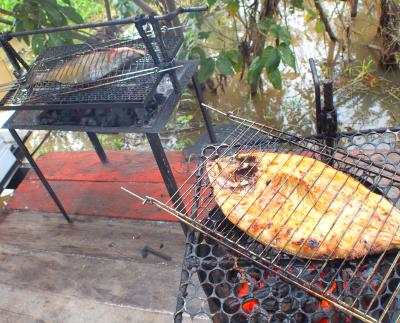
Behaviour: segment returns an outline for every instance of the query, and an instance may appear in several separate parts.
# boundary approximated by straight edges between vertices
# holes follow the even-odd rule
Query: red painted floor
[[[136,219],[153,220],[176,221],[174,217],[153,206],[143,205],[140,201],[121,191],[120,187],[123,186],[142,196],[148,195],[167,202],[169,197],[151,152],[107,152],[109,161],[106,165],[101,163],[94,152],[60,152],[58,153],[49,153],[40,157],[37,161],[42,171],[59,197],[65,208],[69,214],[92,215]],[[18,188],[9,203],[7,208],[15,210],[28,209],[32,211],[49,212],[58,212],[57,208],[35,174],[31,170]],[[169,160],[175,177],[179,186],[187,179],[190,174],[189,166],[184,161],[182,152],[168,152],[167,156]],[[191,199],[191,193],[187,198],[188,203]]]

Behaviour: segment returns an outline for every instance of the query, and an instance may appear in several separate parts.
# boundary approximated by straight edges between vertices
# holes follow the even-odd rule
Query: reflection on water
[[[391,126],[399,124],[400,116],[398,105],[387,99],[387,95],[379,90],[368,92],[359,90],[355,87],[350,91],[343,85],[348,84],[349,78],[345,73],[352,64],[357,64],[376,56],[375,51],[367,46],[375,41],[379,10],[370,1],[363,1],[356,19],[351,21],[351,46],[349,55],[348,44],[340,46],[332,44],[324,33],[316,33],[315,22],[306,23],[304,12],[296,12],[287,16],[287,23],[291,32],[293,45],[297,59],[297,73],[290,70],[284,71],[283,91],[277,91],[267,82],[263,83],[264,93],[250,99],[245,79],[241,81],[238,76],[227,80],[224,92],[213,93],[206,90],[205,97],[206,103],[223,111],[232,111],[241,116],[281,129],[289,130],[301,134],[307,135],[314,132],[315,106],[313,85],[308,63],[308,59],[312,57],[316,60],[321,78],[330,77],[334,79],[336,92],[335,103],[338,112],[340,129],[345,130],[373,128]],[[167,131],[160,136],[167,149],[181,149],[196,140],[202,129],[201,115],[193,102],[184,102],[174,114],[167,127]],[[86,134],[67,132],[54,132],[39,152],[67,150],[83,150],[92,149]],[[138,134],[128,134],[124,135],[99,135],[100,140],[107,150],[126,150],[131,149],[150,150],[144,135]],[[339,38],[346,38],[345,31],[350,21],[346,18],[333,20]],[[30,141],[31,146],[38,145],[45,132],[35,132]],[[4,70],[0,62],[0,72],[1,82],[7,81],[12,75]],[[400,87],[400,79],[398,75],[385,75],[395,86]],[[324,6],[331,11],[336,5],[335,1],[325,1]],[[214,124],[227,122],[214,114]],[[190,120],[180,117],[194,115]],[[375,75],[381,77],[383,73],[378,71]]]

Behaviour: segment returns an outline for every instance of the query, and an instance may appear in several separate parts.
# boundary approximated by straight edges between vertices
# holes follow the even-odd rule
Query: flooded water
[[[240,80],[238,76],[228,79],[223,91],[213,92],[205,89],[205,103],[224,111],[232,111],[241,116],[281,129],[289,130],[298,134],[308,135],[314,132],[315,102],[313,86],[308,61],[312,56],[316,61],[321,78],[330,77],[335,80],[335,104],[339,118],[339,126],[341,131],[382,127],[398,125],[400,120],[399,104],[400,100],[400,75],[384,75],[377,67],[375,60],[369,61],[376,56],[375,49],[371,49],[367,46],[373,43],[378,23],[378,9],[364,1],[357,18],[352,21],[350,56],[348,56],[348,49],[330,42],[326,34],[315,32],[315,22],[305,23],[305,13],[298,12],[287,15],[287,23],[291,32],[293,45],[297,61],[297,71],[286,70],[283,74],[283,91],[277,91],[267,82],[263,83],[264,92],[252,98],[250,98],[246,80]],[[162,136],[165,147],[172,150],[182,149],[195,141],[203,129],[201,115],[194,100],[186,97],[173,115]],[[54,151],[73,150],[75,151],[93,149],[85,133],[53,132],[44,146],[40,149],[39,154]],[[128,134],[124,135],[99,135],[100,139],[106,150],[127,150],[131,149],[150,150],[145,138],[142,134]],[[350,22],[342,19],[335,19],[333,24],[339,37],[345,37],[346,25]],[[0,71],[1,83],[6,82],[13,78],[11,73],[3,71],[5,65],[0,62]],[[30,146],[38,145],[45,132],[35,131],[30,140]],[[330,10],[334,10],[335,2],[324,1],[324,6]],[[219,117],[213,116],[214,124],[227,122]]]

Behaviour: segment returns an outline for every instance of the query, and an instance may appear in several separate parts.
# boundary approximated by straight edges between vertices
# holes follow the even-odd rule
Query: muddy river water
[[[398,125],[400,120],[398,89],[400,88],[399,74],[385,74],[376,67],[375,49],[368,47],[373,43],[377,28],[379,12],[374,8],[361,5],[358,17],[352,21],[350,60],[347,56],[347,49],[343,50],[329,41],[326,33],[316,33],[314,23],[305,23],[305,14],[299,13],[287,16],[287,20],[297,61],[297,71],[283,70],[283,91],[274,90],[268,82],[263,83],[263,93],[251,98],[245,80],[234,77],[227,80],[223,91],[213,92],[205,89],[205,99],[206,103],[223,111],[233,111],[239,115],[281,129],[289,130],[299,134],[309,134],[314,132],[315,102],[312,80],[308,63],[308,59],[312,57],[316,60],[321,78],[328,76],[335,80],[335,105],[338,113],[340,130],[348,130],[365,129]],[[162,135],[162,139],[167,149],[182,149],[195,141],[203,129],[200,115],[194,100],[189,96],[185,96]],[[54,132],[39,152],[70,150],[74,151],[92,149],[85,134],[69,132]],[[124,135],[100,135],[100,139],[106,149],[117,150],[126,150],[131,149],[148,150],[149,148],[142,134],[126,134]],[[14,79],[3,56],[0,65],[0,84]],[[339,37],[345,37],[344,26],[346,22],[341,19],[332,20]],[[35,145],[40,141],[44,133],[40,131],[34,131],[30,139],[30,144]],[[214,124],[226,123],[226,120],[214,116]],[[373,71],[365,75],[369,77],[356,78],[366,71]],[[393,92],[381,90],[393,87]],[[354,73],[350,78],[347,74],[350,70]],[[15,45],[19,48],[24,46],[20,44]],[[346,65],[347,60],[350,64]]]

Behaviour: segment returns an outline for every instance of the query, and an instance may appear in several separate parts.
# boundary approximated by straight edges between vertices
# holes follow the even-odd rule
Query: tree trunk
[[[265,42],[266,40],[264,35],[259,32],[256,26],[256,20],[252,26],[252,37],[251,58],[252,61],[256,57],[261,55],[265,46]],[[279,0],[265,0],[262,2],[261,11],[259,17],[258,22],[264,21],[267,18],[273,18],[277,10]],[[261,79],[251,85],[251,94],[256,95],[261,84]]]
[[[133,0],[133,1],[138,7],[142,9],[144,13],[148,14],[155,13],[155,10],[148,5],[144,2],[141,0]]]
[[[382,49],[380,61],[382,66],[387,70],[398,70],[399,66],[396,57],[396,52],[398,52],[400,47],[399,38],[400,40],[400,17],[400,10],[399,6],[395,4],[393,0],[381,0],[381,9],[380,24],[378,28],[378,34],[382,41]]]
[[[319,14],[321,20],[324,24],[327,32],[330,38],[333,42],[337,42],[338,40],[338,39],[333,30],[329,21],[329,19],[326,14],[320,2],[320,0],[314,0],[314,3],[317,10]]]
[[[354,18],[357,16],[358,10],[358,0],[350,0],[351,12],[351,17]]]
[[[176,5],[175,0],[164,0],[167,8],[167,11],[170,12],[174,11],[177,9]],[[176,18],[172,20],[172,26],[176,27],[181,26],[180,19],[179,21],[178,15]],[[183,36],[183,32],[182,28],[178,28],[174,30],[174,34],[178,36]]]

